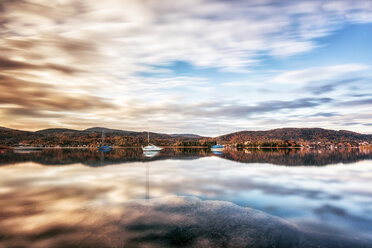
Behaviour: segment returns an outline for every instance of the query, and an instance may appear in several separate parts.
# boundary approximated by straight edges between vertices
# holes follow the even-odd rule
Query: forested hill
[[[104,141],[106,145],[121,146],[134,146],[136,147],[147,144],[148,133],[146,131],[140,132],[112,129],[101,127],[95,127],[82,130],[78,130],[62,128],[55,128],[45,129],[33,132],[0,127],[0,145],[7,146],[29,145],[32,146],[59,146],[63,147],[70,146],[74,147],[79,146],[97,147],[97,146],[101,145],[103,132],[105,137]],[[190,146],[204,145],[212,139],[191,134],[166,134],[150,132],[149,134],[151,143],[163,146],[170,146],[174,145],[183,146],[185,145]]]
[[[218,142],[235,145],[240,144],[248,144],[258,146],[296,146],[302,144],[325,144],[330,143],[334,144],[341,143],[356,145],[365,142],[372,144],[372,135],[362,134],[343,130],[339,131],[316,128],[284,128],[265,131],[242,131],[229,134],[214,138],[208,137],[204,137],[192,134],[167,134],[150,132],[150,142],[162,146],[210,146]],[[46,129],[34,132],[18,130],[0,127],[0,145],[5,146],[30,145],[31,146],[59,146],[63,147],[68,146],[81,146],[96,147],[100,145],[102,133],[105,133],[105,144],[116,146],[139,146],[147,144],[147,132],[141,132],[129,131],[96,127],[83,130],[79,130],[59,128]]]
[[[237,143],[249,141],[254,142],[260,141],[281,140],[285,140],[299,142],[343,142],[347,141],[356,142],[372,142],[372,135],[362,134],[354,132],[343,130],[338,131],[319,128],[283,128],[279,129],[276,129],[264,131],[246,131],[236,132],[220,136],[219,139],[223,142],[233,143]]]

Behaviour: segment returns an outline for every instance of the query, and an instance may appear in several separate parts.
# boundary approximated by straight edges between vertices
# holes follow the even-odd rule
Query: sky
[[[264,130],[286,127],[314,127],[372,133],[372,0],[305,1],[265,0],[176,0],[109,0],[101,1],[79,0],[0,0],[0,126],[28,130],[37,130],[47,128],[64,128],[83,129],[95,126],[137,131],[147,130],[166,133],[193,133],[210,136],[244,130]]]

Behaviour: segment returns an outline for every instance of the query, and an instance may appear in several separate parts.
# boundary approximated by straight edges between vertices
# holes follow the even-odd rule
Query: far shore
[[[335,148],[337,147],[332,148],[326,147],[303,147],[299,146],[287,147],[278,147],[258,146],[253,146],[249,147],[243,147],[239,148],[233,147],[225,147],[226,150],[233,149],[325,149],[337,149],[354,148],[352,149],[359,148],[372,148],[372,146],[367,146],[339,147]],[[25,149],[23,150],[32,149],[96,149],[99,147],[86,147],[82,146],[76,147],[45,147],[29,146],[25,147],[13,146],[12,147],[0,146],[0,149]],[[206,149],[210,149],[210,147],[206,146],[159,146],[163,148],[173,149],[177,149],[181,148],[182,149],[187,148]],[[141,147],[137,146],[112,146],[113,149],[141,149]]]

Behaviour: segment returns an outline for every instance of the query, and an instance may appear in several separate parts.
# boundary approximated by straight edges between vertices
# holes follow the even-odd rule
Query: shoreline
[[[329,150],[336,149],[344,149],[367,148],[372,148],[372,146],[359,146],[330,148],[331,147],[298,147],[300,146],[292,147],[267,147],[262,146],[258,147],[243,147],[239,148],[235,147],[226,147],[223,149],[228,150],[235,149],[239,150],[250,149],[331,149]],[[0,146],[0,149],[7,150],[32,150],[41,149],[39,150],[46,149],[98,149],[98,147],[85,147],[81,146],[77,147],[35,147],[37,146],[22,147],[12,146],[8,147],[4,146]],[[161,148],[172,149],[185,149],[189,148],[194,149],[210,149],[210,147],[206,146],[160,146]],[[142,149],[142,147],[134,146],[112,146],[113,149]]]

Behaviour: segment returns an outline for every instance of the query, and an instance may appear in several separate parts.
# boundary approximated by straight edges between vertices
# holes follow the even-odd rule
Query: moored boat
[[[24,146],[20,146],[18,147],[14,147],[14,150],[17,151],[30,151],[35,150],[33,151],[38,150],[42,150],[42,148],[40,147]]]
[[[144,147],[142,147],[142,150],[145,151],[158,151],[162,150],[162,148],[155,145],[149,143],[149,131],[148,133],[148,145]]]
[[[142,147],[143,151],[158,151],[162,150],[162,148],[152,144],[147,145],[149,146]]]
[[[98,150],[103,152],[107,152],[112,150],[112,147],[108,145],[104,145],[104,141],[105,135],[104,137],[104,132],[102,131],[101,145],[98,149]]]
[[[108,152],[106,151],[111,151],[112,149],[112,147],[107,145],[102,145],[104,146],[100,146],[99,149],[98,147],[99,151]]]
[[[217,144],[211,147],[211,151],[223,151],[224,148],[223,145],[222,145]]]

